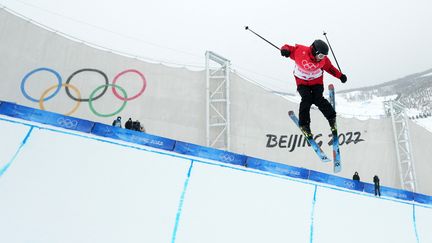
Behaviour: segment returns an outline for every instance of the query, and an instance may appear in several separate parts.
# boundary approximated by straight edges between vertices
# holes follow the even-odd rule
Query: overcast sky
[[[156,61],[200,66],[204,67],[206,49],[212,51],[230,60],[233,68],[245,76],[274,89],[289,92],[295,92],[292,61],[281,56],[278,50],[243,28],[247,26],[278,46],[285,44],[301,44],[310,45],[312,41],[318,38],[324,39],[322,32],[326,31],[343,73],[348,76],[348,82],[344,85],[328,74],[325,75],[325,83],[337,83],[337,88],[344,89],[368,86],[388,81],[432,68],[432,0],[364,0],[360,1],[334,0],[321,1],[317,0],[297,1],[278,0],[260,1],[244,1],[222,0],[215,1],[195,0],[116,0],[78,0],[70,1],[48,0],[0,0],[0,4],[10,9],[52,28],[89,42]]]

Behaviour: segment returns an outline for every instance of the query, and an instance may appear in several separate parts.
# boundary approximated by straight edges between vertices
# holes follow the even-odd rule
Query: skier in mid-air
[[[332,132],[337,132],[336,121],[336,112],[332,106],[323,96],[324,87],[323,84],[323,70],[329,73],[333,76],[340,79],[343,84],[347,81],[347,77],[336,68],[332,64],[329,58],[327,57],[329,49],[328,45],[323,41],[318,39],[313,42],[311,46],[297,45],[293,46],[285,44],[280,50],[282,56],[293,59],[295,62],[294,74],[297,86],[297,90],[301,96],[301,100],[299,110],[299,125],[301,130],[308,138],[312,138],[312,135],[310,127],[310,109],[312,104],[315,104],[323,114],[328,121]]]

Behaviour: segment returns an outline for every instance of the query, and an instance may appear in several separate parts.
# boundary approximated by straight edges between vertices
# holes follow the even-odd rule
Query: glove
[[[288,58],[288,56],[289,58],[291,53],[290,50],[286,49],[285,49],[281,49],[281,55]]]
[[[342,74],[340,78],[339,78],[343,84],[344,83],[347,81],[347,76],[344,74]]]

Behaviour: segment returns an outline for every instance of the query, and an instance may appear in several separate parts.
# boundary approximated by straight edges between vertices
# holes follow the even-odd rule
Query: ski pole
[[[340,72],[342,72],[337,60],[332,48],[329,41],[327,37],[327,34],[324,30],[323,34],[325,37],[329,46],[333,56],[335,60],[337,65]]]
[[[256,33],[247,26],[245,26],[245,30],[247,30],[251,31],[251,32],[259,37],[274,47],[279,50],[281,49],[275,45],[260,35]]]

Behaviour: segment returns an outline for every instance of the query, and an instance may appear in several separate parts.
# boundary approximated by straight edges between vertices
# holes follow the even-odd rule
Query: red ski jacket
[[[317,61],[311,51],[311,47],[300,45],[291,46],[286,44],[287,45],[282,46],[281,50],[290,50],[290,58],[295,61],[294,75],[295,77],[297,86],[302,85],[310,86],[319,84],[323,85],[323,70],[327,72],[336,78],[340,78],[342,74],[338,69],[333,66],[329,58],[326,55],[321,61]]]

